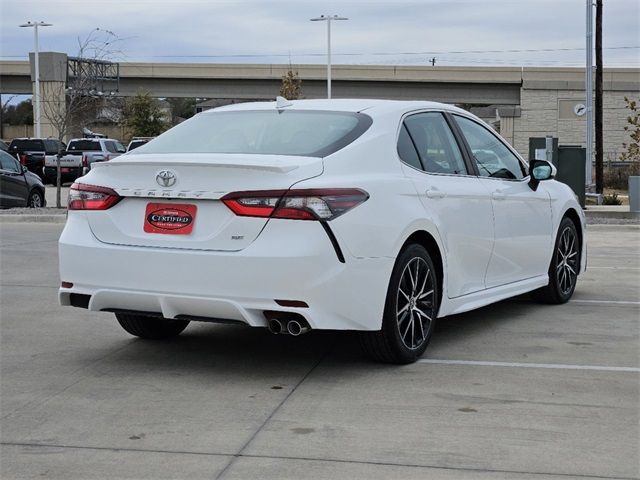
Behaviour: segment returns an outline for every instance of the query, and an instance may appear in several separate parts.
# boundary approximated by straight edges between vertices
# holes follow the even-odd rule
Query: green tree
[[[297,71],[294,72],[290,64],[288,71],[282,78],[282,82],[279,95],[289,100],[295,100],[301,98],[302,92],[302,82]]]
[[[2,117],[3,123],[14,125],[22,125],[33,124],[33,108],[30,98],[12,106],[7,102],[2,105]]]
[[[195,114],[195,107],[197,99],[192,97],[182,98],[172,97],[174,98],[166,98],[166,100],[171,106],[171,121],[172,125],[175,125],[184,119],[188,119]]]
[[[150,92],[139,92],[137,95],[127,100],[124,110],[124,123],[128,130],[128,133],[132,136],[142,136],[147,137],[159,135],[169,127],[165,112],[161,109],[158,100],[150,96]]]
[[[637,102],[626,97],[625,98],[626,108],[630,110],[630,114],[627,118],[627,124],[623,129],[628,132],[631,138],[631,143],[623,143],[623,147],[625,150],[620,156],[620,160],[636,161],[640,161],[640,109]]]

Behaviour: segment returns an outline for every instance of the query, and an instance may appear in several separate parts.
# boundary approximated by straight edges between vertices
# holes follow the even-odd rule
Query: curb
[[[45,223],[64,224],[68,216],[59,214],[0,214],[0,224],[11,223]]]
[[[586,218],[604,218],[613,220],[616,219],[640,219],[640,212],[622,211],[604,211],[590,210],[588,209],[584,211]]]

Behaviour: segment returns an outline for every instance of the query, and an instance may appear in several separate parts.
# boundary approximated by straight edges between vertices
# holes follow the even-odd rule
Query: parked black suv
[[[13,140],[9,146],[8,152],[16,157],[22,165],[26,166],[28,170],[36,174],[44,181],[43,169],[45,165],[45,156],[50,157],[55,157],[58,153],[59,149],[64,151],[67,145],[55,139],[23,138],[18,138]]]

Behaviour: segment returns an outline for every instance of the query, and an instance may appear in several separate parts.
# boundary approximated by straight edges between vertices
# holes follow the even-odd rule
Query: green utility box
[[[578,197],[580,205],[584,208],[585,202],[586,149],[584,147],[567,145],[558,147],[557,180],[566,184],[571,188]]]
[[[566,184],[571,188],[578,197],[580,205],[585,208],[585,188],[586,148],[578,146],[558,146],[558,138],[552,138],[552,163],[556,166],[557,170],[556,180]],[[529,140],[529,159],[536,159],[536,149],[541,154],[546,145],[546,137],[531,137]],[[545,159],[544,155],[539,155],[538,158]]]

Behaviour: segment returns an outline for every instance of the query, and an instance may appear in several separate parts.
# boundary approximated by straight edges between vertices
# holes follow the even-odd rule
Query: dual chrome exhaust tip
[[[283,318],[276,318],[272,317],[268,319],[267,327],[272,334],[288,334],[294,336],[298,336],[311,330],[308,324],[304,320],[295,318],[296,319],[287,319],[285,315]]]

